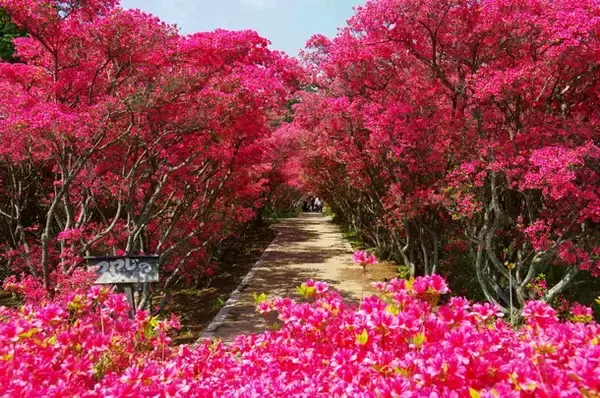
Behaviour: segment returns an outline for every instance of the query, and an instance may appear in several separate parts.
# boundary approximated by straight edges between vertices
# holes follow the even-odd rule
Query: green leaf
[[[273,331],[275,331],[280,330],[281,326],[280,323],[276,322],[272,323],[274,324],[269,325],[269,329]]]
[[[419,333],[412,338],[412,342],[416,347],[420,347],[425,341],[425,336],[423,333]]]
[[[145,337],[147,338],[151,338],[154,334],[154,330],[159,323],[158,318],[156,317],[152,317],[146,324],[144,327],[143,332]]]
[[[394,370],[396,374],[406,377],[410,376],[409,375],[409,373],[406,369],[398,367],[393,367],[393,371]]]
[[[143,333],[146,339],[147,338],[151,338],[153,334],[153,329],[152,327],[149,323],[144,326]]]
[[[469,388],[469,393],[471,398],[480,398],[480,393],[476,390],[472,388]]]
[[[158,318],[156,316],[151,318],[149,324],[150,322],[150,325],[154,328],[158,326],[159,322]]]
[[[256,305],[258,305],[267,300],[268,299],[268,295],[264,293],[261,293],[259,296],[257,293],[253,293],[254,300]]]
[[[306,296],[306,292],[307,288],[305,284],[304,283],[302,284],[296,288],[297,292],[299,295],[304,297]]]
[[[386,308],[387,311],[393,315],[397,315],[400,313],[400,309],[395,305],[393,304],[389,304]]]
[[[36,334],[39,330],[38,328],[32,328],[27,331],[21,333],[17,336],[22,339],[26,339],[30,338]]]
[[[296,289],[298,293],[298,294],[302,296],[304,298],[308,298],[315,295],[316,291],[315,287],[311,286],[310,287],[308,286],[304,283],[303,283]]]
[[[356,342],[362,345],[365,345],[368,341],[368,333],[366,329],[363,329],[363,332],[360,334],[356,334]]]

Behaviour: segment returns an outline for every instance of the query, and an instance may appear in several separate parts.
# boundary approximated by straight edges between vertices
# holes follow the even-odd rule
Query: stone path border
[[[234,306],[239,299],[242,292],[252,279],[260,268],[263,266],[268,247],[267,247],[258,260],[238,285],[226,302],[208,326],[207,326],[200,339],[209,338],[213,337],[215,332],[225,321]],[[277,234],[274,238],[274,241],[277,237]]]

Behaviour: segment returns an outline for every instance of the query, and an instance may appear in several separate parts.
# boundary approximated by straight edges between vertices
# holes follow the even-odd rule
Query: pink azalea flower
[[[375,256],[372,254],[370,254],[365,251],[359,250],[361,251],[356,251],[352,256],[352,261],[357,264],[363,266],[361,267],[365,267],[368,265],[372,265],[377,264],[377,260]]]

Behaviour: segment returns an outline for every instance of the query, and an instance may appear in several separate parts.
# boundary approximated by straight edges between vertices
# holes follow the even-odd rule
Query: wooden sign
[[[88,269],[96,271],[98,278],[95,282],[97,284],[129,284],[155,282],[159,282],[159,271],[158,256],[109,256],[107,257],[87,257],[88,265]]]

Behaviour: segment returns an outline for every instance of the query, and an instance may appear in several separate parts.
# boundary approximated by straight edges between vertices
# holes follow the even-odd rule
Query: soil
[[[378,292],[371,284],[374,282],[387,282],[399,276],[397,271],[398,265],[390,261],[381,261],[374,265],[367,266],[366,270],[365,287],[365,296]],[[347,275],[348,279],[358,280],[362,278],[363,269],[357,266],[347,271]]]
[[[22,304],[22,302],[18,297],[11,293],[0,289],[0,306],[11,307],[15,308]]]
[[[212,277],[208,286],[201,288],[182,286],[176,286],[172,291],[170,300],[159,316],[166,318],[173,314],[181,318],[181,328],[178,334],[173,339],[175,344],[190,344],[198,340],[204,330],[225,303],[230,295],[253,266],[278,233],[267,226],[252,229],[245,233],[239,244],[227,251],[219,262],[218,272]],[[163,296],[156,296],[153,301],[158,303]]]

